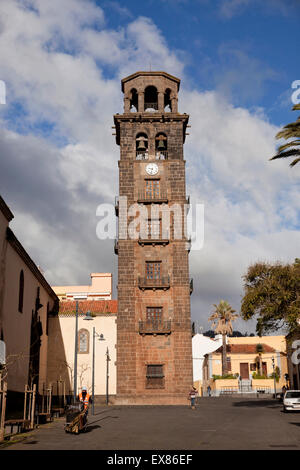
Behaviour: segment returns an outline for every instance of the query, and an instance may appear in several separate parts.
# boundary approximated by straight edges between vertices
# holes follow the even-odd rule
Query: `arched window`
[[[159,133],[155,138],[155,153],[156,159],[161,160],[166,160],[168,157],[168,153],[167,136],[163,133]]]
[[[158,109],[158,96],[157,89],[153,86],[149,86],[145,88],[144,99],[144,110],[147,111],[151,112],[159,110]]]
[[[143,160],[148,159],[148,138],[146,134],[144,133],[138,133],[136,137],[136,159],[139,160]]]
[[[89,334],[88,330],[84,329],[80,329],[78,333],[78,353],[84,354],[88,354],[89,352]]]
[[[24,291],[24,274],[23,270],[21,270],[19,280],[19,298],[18,309],[20,313],[23,313],[23,309]]]
[[[130,111],[133,112],[137,112],[138,110],[138,94],[136,89],[134,88],[133,88],[130,93]]]
[[[164,111],[166,112],[170,112],[172,111],[171,96],[171,90],[167,88],[164,94]]]

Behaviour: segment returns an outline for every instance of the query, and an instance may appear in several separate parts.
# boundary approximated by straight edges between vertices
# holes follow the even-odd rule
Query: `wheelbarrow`
[[[66,410],[66,423],[64,427],[65,432],[76,434],[78,435],[81,432],[85,432],[87,427],[87,423],[88,407],[84,409],[84,404],[79,404],[77,405],[70,405]]]

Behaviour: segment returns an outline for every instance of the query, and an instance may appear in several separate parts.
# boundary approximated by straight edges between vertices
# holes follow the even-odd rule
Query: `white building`
[[[105,397],[107,392],[111,398],[116,394],[116,334],[117,300],[110,300],[106,301],[100,300],[84,300],[78,302],[77,358],[77,385],[76,396],[80,391],[82,386],[86,386],[90,395],[92,391],[93,342],[93,331],[95,331],[95,346],[94,389],[95,397]],[[63,382],[67,395],[73,395],[75,360],[75,339],[76,317],[76,301],[61,301],[58,315],[49,318],[49,338],[48,383],[54,384],[54,390],[56,382]],[[93,318],[90,322],[85,319],[88,311]],[[110,360],[107,364],[107,352],[109,353]],[[99,341],[101,334],[104,338]]]
[[[193,378],[194,386],[199,390],[199,395],[203,395],[202,391],[203,367],[204,356],[213,352],[217,350],[222,344],[222,335],[216,335],[214,339],[213,339],[202,334],[195,334],[192,339],[193,370]]]

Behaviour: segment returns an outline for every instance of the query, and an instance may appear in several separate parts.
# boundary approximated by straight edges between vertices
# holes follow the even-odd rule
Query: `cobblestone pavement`
[[[222,398],[202,398],[194,411],[187,406],[148,407],[144,406],[132,407],[111,406],[107,407],[101,406],[95,408],[95,416],[89,415],[89,425],[86,433],[75,435],[64,433],[64,418],[60,418],[31,432],[26,439],[21,442],[7,446],[3,450],[136,450],[185,450],[208,449],[281,449],[300,450],[300,413],[283,413],[281,404],[276,400],[263,398],[255,399],[244,397],[226,397]]]

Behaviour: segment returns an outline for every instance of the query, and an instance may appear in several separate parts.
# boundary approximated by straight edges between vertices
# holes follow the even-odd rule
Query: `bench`
[[[262,394],[266,393],[270,394],[271,392],[271,391],[270,387],[264,386],[260,386],[262,387],[255,387],[256,393],[262,393]]]
[[[18,419],[12,419],[10,420],[6,420],[4,424],[5,424],[5,428],[6,426],[10,427],[10,434],[14,434],[14,427],[18,428],[16,432],[19,433],[30,429],[30,420]]]
[[[220,395],[238,393],[238,387],[222,387],[220,393]]]

